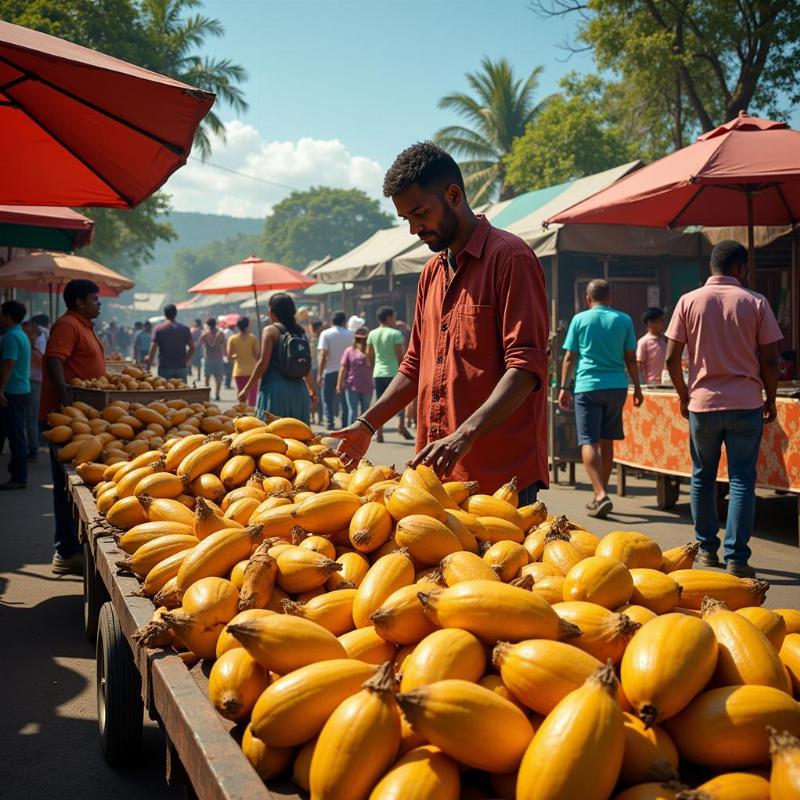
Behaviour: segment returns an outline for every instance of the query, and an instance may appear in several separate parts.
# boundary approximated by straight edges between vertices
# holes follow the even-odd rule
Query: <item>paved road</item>
[[[182,792],[164,786],[163,740],[155,725],[147,725],[144,764],[138,769],[114,772],[100,758],[97,743],[94,667],[94,649],[82,635],[81,580],[75,577],[55,577],[50,572],[52,518],[49,467],[45,460],[32,467],[29,489],[0,496],[0,636],[4,654],[0,687],[0,752],[0,796],[36,800],[52,797],[87,800],[146,797],[152,800],[183,797]],[[606,521],[589,520],[585,515],[586,486],[553,488],[541,496],[554,512],[567,514],[601,535],[613,529],[639,529],[655,537],[665,548],[692,540],[686,493],[674,511],[662,512],[655,507],[653,482],[630,480],[631,496],[615,501],[615,514]],[[799,550],[792,544],[794,507],[790,498],[770,497],[758,501],[759,532],[753,543],[753,563],[772,584],[768,606],[800,605]],[[369,456],[377,463],[395,463],[400,469],[413,453],[413,447],[389,431],[387,444],[374,446]],[[0,459],[0,479],[4,480],[6,456]]]

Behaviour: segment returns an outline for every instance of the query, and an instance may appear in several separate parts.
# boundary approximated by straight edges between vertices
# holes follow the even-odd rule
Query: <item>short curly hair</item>
[[[463,190],[464,186],[463,176],[458,165],[450,155],[431,141],[423,141],[410,146],[399,154],[385,176],[383,186],[384,197],[392,197],[414,184],[418,184],[423,190],[433,186],[439,186],[443,189],[454,182]]]

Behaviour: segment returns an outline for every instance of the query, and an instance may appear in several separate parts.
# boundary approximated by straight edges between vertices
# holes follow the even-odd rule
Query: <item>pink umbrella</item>
[[[699,137],[696,142],[628,175],[606,189],[552,217],[547,222],[634,225],[649,227],[679,227],[696,224],[714,227],[747,224],[751,275],[754,268],[754,225],[777,225],[794,224],[800,217],[800,132],[790,129],[785,123],[763,119],[740,112],[737,118]]]
[[[304,289],[317,283],[314,279],[284,265],[265,261],[254,254],[239,263],[220,270],[189,289],[189,293],[210,294],[225,294],[236,292],[253,291],[256,306],[257,324],[260,330],[260,318],[257,295],[257,291],[296,290]]]

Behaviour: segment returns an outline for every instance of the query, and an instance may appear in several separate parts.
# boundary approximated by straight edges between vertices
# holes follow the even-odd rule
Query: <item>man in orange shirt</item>
[[[484,216],[475,215],[467,202],[461,170],[451,156],[429,141],[414,145],[399,155],[384,179],[384,195],[392,198],[399,215],[408,222],[411,233],[417,235],[435,253],[420,275],[412,336],[400,369],[383,395],[354,424],[335,434],[346,461],[358,459],[365,453],[376,430],[418,397],[417,454],[412,464],[427,463],[440,475],[479,481],[482,491],[491,493],[515,475],[521,488],[520,505],[534,501],[538,488],[548,485],[546,410],[548,315],[543,270],[532,250],[517,236],[493,227]]]
[[[100,313],[99,287],[90,280],[73,280],[66,285],[63,294],[67,311],[52,325],[45,354],[39,419],[45,419],[47,414],[70,402],[68,386],[72,378],[91,379],[105,374],[105,356],[103,347],[94,330],[92,322]],[[74,524],[62,465],[51,455],[55,528],[55,552],[52,563],[52,571],[57,574],[82,574],[82,554]]]

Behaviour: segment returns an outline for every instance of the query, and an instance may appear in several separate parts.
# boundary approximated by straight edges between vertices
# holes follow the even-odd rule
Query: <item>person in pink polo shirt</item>
[[[752,577],[755,573],[748,563],[751,552],[748,543],[754,523],[756,467],[764,422],[771,423],[776,418],[776,396],[778,381],[778,342],[784,337],[765,297],[744,287],[748,270],[746,249],[739,243],[728,239],[715,246],[711,255],[711,276],[704,286],[679,298],[667,332],[667,367],[680,400],[682,414],[689,419],[692,462],[691,507],[699,549],[698,562],[705,566],[718,566],[719,526],[715,497],[715,484],[723,443],[727,452],[730,494],[723,553],[728,571],[740,577]],[[689,383],[687,387],[680,364],[684,344],[689,352]]]
[[[642,315],[642,321],[648,331],[637,341],[636,359],[643,384],[657,384],[661,383],[665,361],[667,342],[664,332],[664,311],[660,308],[649,306]]]

